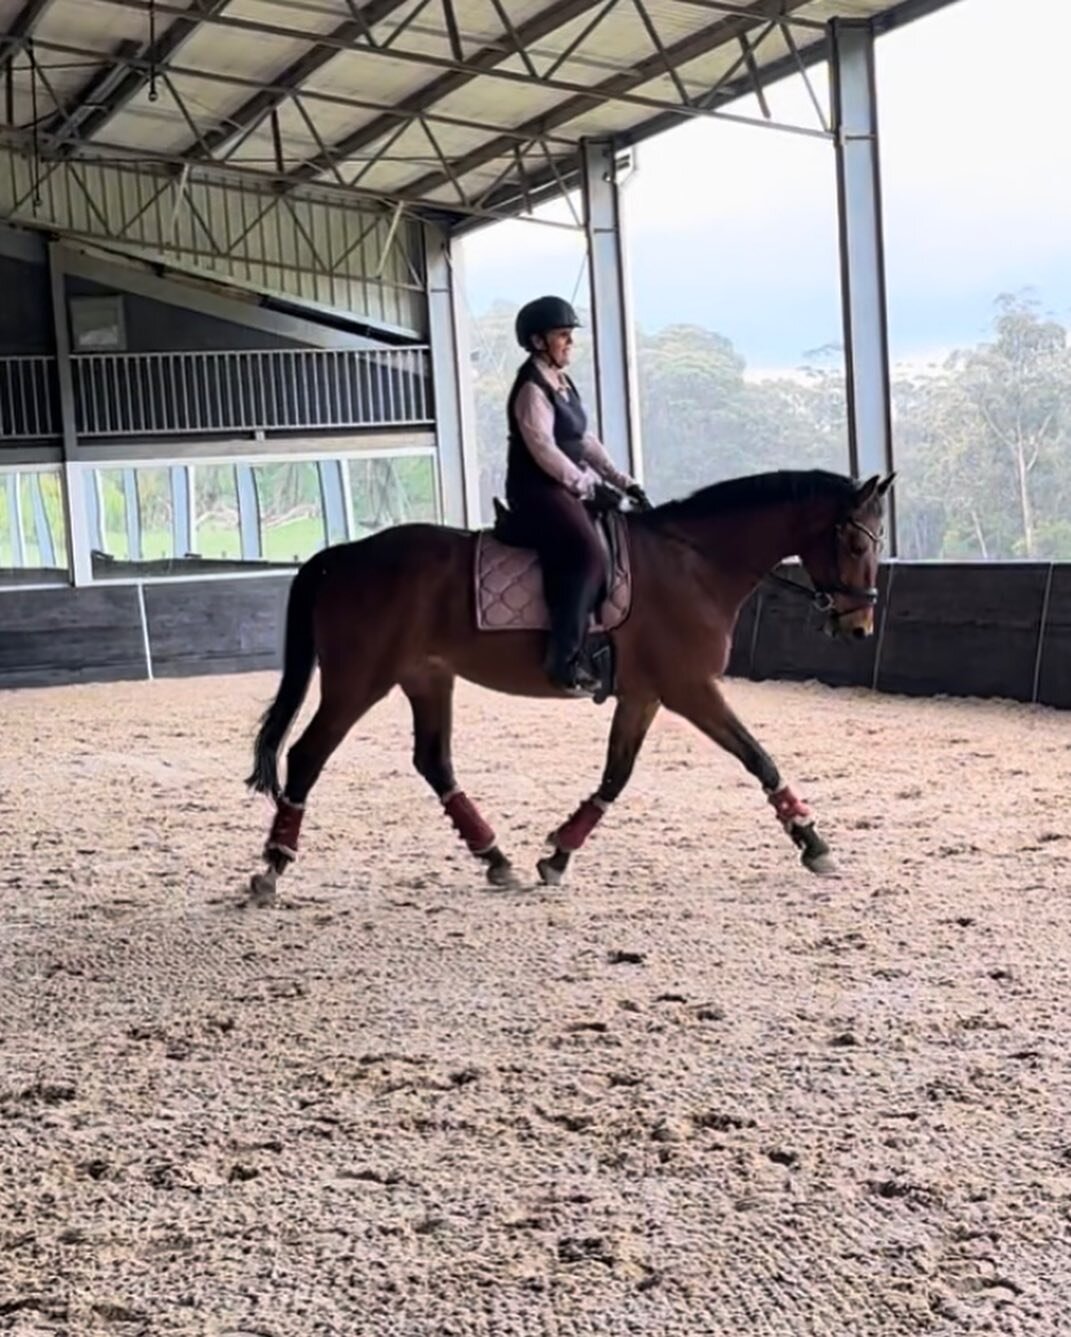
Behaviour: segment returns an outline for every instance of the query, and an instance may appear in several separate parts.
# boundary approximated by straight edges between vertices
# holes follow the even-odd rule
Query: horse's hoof
[[[249,896],[250,902],[256,905],[265,905],[272,902],[275,895],[277,879],[277,874],[273,871],[263,874],[256,874],[250,879],[249,890]]]
[[[550,857],[537,861],[537,868],[542,884],[550,886],[556,886],[561,884],[563,876],[563,871],[554,866]]]
[[[802,862],[804,867],[809,871],[818,876],[836,876],[839,870],[835,861],[827,852],[810,858],[804,858]]]
[[[507,862],[497,865],[488,867],[486,873],[488,883],[497,889],[506,890],[521,890],[520,880],[511,864]]]

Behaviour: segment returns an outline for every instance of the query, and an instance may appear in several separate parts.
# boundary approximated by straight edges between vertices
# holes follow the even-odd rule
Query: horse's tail
[[[322,571],[322,562],[318,556],[300,568],[293,580],[288,597],[283,674],[275,699],[262,717],[254,748],[254,767],[245,784],[251,789],[277,798],[281,791],[278,776],[278,752],[284,738],[306,695],[316,659],[313,619],[317,580]]]

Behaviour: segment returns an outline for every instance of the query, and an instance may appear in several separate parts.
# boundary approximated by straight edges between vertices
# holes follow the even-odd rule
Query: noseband
[[[799,595],[808,598],[816,610],[837,620],[843,615],[834,608],[834,596],[843,595],[859,601],[863,607],[876,605],[879,595],[877,587],[856,587],[837,581],[815,584],[809,587],[770,571],[766,578]],[[873,542],[876,549],[880,547],[881,537],[857,519],[850,517],[836,526],[834,533],[837,538],[848,527],[857,529]]]

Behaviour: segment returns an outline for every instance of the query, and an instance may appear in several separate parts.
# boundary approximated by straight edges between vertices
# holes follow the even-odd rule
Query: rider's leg
[[[560,487],[549,488],[538,543],[543,573],[545,594],[551,622],[547,669],[552,679],[562,687],[591,689],[598,685],[577,665],[593,611],[606,583],[606,564],[604,552],[592,519],[580,500]]]

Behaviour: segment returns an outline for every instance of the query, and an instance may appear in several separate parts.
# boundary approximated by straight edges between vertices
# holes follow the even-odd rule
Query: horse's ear
[[[896,477],[896,471],[892,471],[879,485],[877,495],[882,498],[890,488]]]
[[[854,508],[862,508],[871,502],[880,492],[881,479],[880,475],[874,475],[857,488],[853,501]]]

